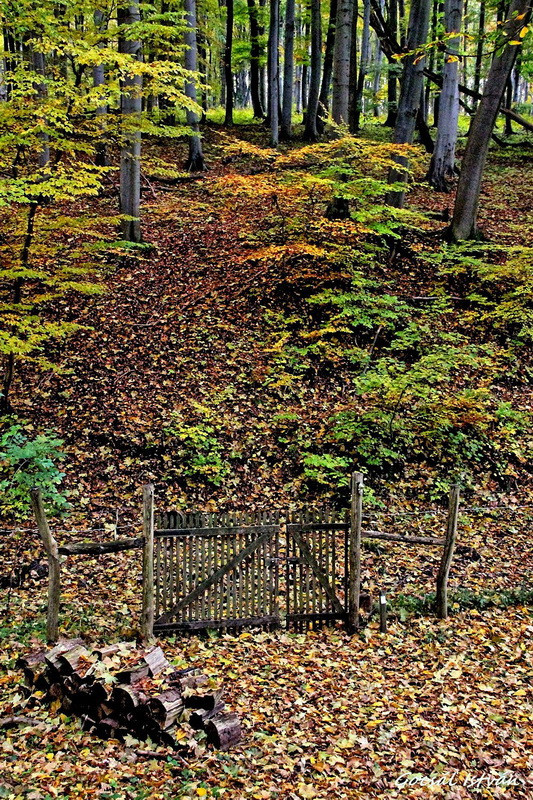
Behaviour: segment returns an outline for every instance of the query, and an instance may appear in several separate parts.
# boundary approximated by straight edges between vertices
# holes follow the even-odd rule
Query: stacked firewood
[[[142,653],[127,643],[89,650],[81,638],[60,641],[52,650],[39,650],[19,659],[18,666],[23,670],[26,693],[37,701],[50,703],[55,710],[80,717],[83,728],[105,739],[114,738],[124,741],[128,735],[139,740],[148,740],[178,749],[188,737],[188,732],[204,730],[209,743],[224,751],[241,739],[240,721],[236,714],[227,712],[220,691],[211,689],[209,678],[196,668],[175,669],[168,661],[159,645]]]

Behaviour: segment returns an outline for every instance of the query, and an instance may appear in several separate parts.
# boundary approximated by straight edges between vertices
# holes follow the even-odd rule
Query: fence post
[[[150,484],[143,487],[143,533],[144,539],[142,581],[142,602],[141,635],[145,642],[153,637],[154,615],[154,486]]]
[[[355,471],[352,475],[351,489],[350,529],[349,542],[349,576],[348,599],[348,630],[353,631],[359,627],[360,588],[361,576],[361,536],[363,492],[363,474]]]
[[[385,592],[382,590],[380,593],[379,607],[380,613],[380,633],[387,633],[387,602]]]
[[[446,619],[448,615],[448,599],[447,595],[448,583],[448,578],[456,541],[460,495],[460,488],[459,484],[453,484],[450,489],[449,500],[449,507],[447,523],[447,528],[444,547],[438,572],[436,584],[436,610],[438,618],[442,619]]]
[[[30,492],[31,501],[39,532],[47,554],[49,570],[47,616],[47,640],[50,644],[58,640],[58,622],[60,598],[60,567],[58,547],[56,542],[49,529],[42,498],[42,494],[40,488],[33,488]]]

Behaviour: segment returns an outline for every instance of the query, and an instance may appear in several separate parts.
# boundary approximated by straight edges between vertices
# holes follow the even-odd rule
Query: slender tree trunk
[[[404,66],[397,121],[394,134],[394,143],[399,144],[412,144],[420,104],[423,85],[423,74],[425,58],[418,50],[425,45],[428,35],[431,0],[412,0],[410,13],[407,43],[408,55],[404,57]],[[394,158],[399,167],[391,169],[389,176],[389,183],[405,182],[407,178],[405,170],[408,166],[408,159],[403,156]],[[387,202],[391,205],[399,208],[403,207],[405,198],[405,190],[392,190],[387,197]]]
[[[197,27],[196,12],[196,0],[185,0],[185,19],[186,23],[185,40],[185,69],[191,72],[197,72],[197,44],[196,31]],[[186,169],[192,172],[199,172],[205,169],[204,159],[199,131],[199,122],[197,113],[187,108],[186,113],[187,123],[194,133],[188,137],[189,154],[186,164]],[[185,95],[193,102],[197,102],[196,86],[194,80],[185,82]]]
[[[261,51],[259,39],[260,33],[260,27],[258,23],[258,7],[254,0],[247,0],[250,25],[250,88],[254,119],[264,119],[264,110],[261,99],[260,82],[260,59]]]
[[[450,238],[455,241],[476,237],[477,233],[476,223],[482,178],[490,141],[507,82],[511,73],[517,54],[519,45],[513,42],[520,41],[519,34],[522,28],[526,26],[531,15],[531,0],[513,0],[507,16],[507,20],[502,27],[499,44],[486,81],[483,95],[472,123],[462,164],[453,217],[449,233]]]
[[[309,86],[309,66],[308,61],[310,32],[310,26],[308,22],[306,22],[303,27],[303,47],[305,54],[305,60],[302,66],[301,102],[302,107],[303,119],[304,125],[308,106]]]
[[[199,31],[197,26],[196,32],[198,60],[198,71],[200,72],[202,80],[201,97],[201,104],[202,112],[200,122],[204,124],[207,118],[208,102],[208,62],[205,36]]]
[[[378,97],[380,90],[383,53],[380,45],[379,38],[376,37],[376,49],[374,59],[374,74],[372,86],[373,100],[373,114],[374,118],[378,118],[379,116],[380,103]]]
[[[321,22],[321,5],[320,0],[311,0],[311,57],[310,61],[311,71],[311,77],[310,81],[308,103],[306,115],[304,136],[307,141],[316,141],[318,137],[317,119],[321,77],[322,47]]]
[[[287,141],[291,136],[292,120],[293,90],[294,70],[294,50],[295,28],[295,0],[287,0],[286,8],[285,27],[284,58],[283,93],[281,124],[281,137]]]
[[[0,399],[0,411],[5,413],[11,410],[10,396],[11,388],[14,376],[15,362],[15,356],[12,350],[6,356],[4,362],[4,373],[2,383],[2,393]],[[26,272],[29,265],[30,250],[33,242],[36,212],[37,214],[38,203],[34,202],[29,205],[24,239],[20,261],[22,272]],[[13,281],[13,303],[15,306],[21,303],[22,295],[23,279],[20,276]]]
[[[333,81],[332,104],[332,114],[334,121],[338,124],[348,124],[349,120],[350,82],[350,69],[351,43],[354,8],[354,0],[338,0],[335,33],[335,42],[333,58]]]
[[[264,37],[265,29],[263,22],[267,0],[259,0],[259,8],[261,9],[258,28],[259,46],[259,61],[260,65],[259,70],[259,84],[261,104],[264,112],[268,107],[268,71],[266,66],[263,62],[261,65],[261,60],[264,60],[265,49],[262,43],[262,37]]]
[[[354,5],[352,19],[351,45],[350,52],[350,66],[349,89],[349,107],[348,111],[349,129],[351,133],[356,133],[356,98],[357,86],[358,64],[358,50],[357,27],[359,12],[358,0],[353,0]]]
[[[102,94],[101,103],[96,110],[96,115],[101,138],[97,142],[95,148],[95,162],[97,166],[109,166],[109,161],[107,155],[106,135],[107,104],[104,102],[105,98]],[[104,65],[100,63],[93,67],[93,86],[97,88],[105,86],[105,76]],[[105,26],[104,15],[102,11],[94,10],[94,22],[96,30],[100,32],[104,32]]]
[[[232,68],[233,35],[234,15],[234,0],[226,0],[226,35],[224,55],[225,96],[225,117],[224,124],[228,126],[233,125],[234,91],[234,82]]]
[[[139,127],[142,104],[141,96],[142,86],[142,76],[132,72],[123,77],[121,88],[122,144],[120,162],[120,213],[130,218],[122,220],[122,236],[126,241],[141,242],[140,211],[140,177],[141,133]],[[127,38],[127,27],[140,23],[140,13],[138,0],[132,0],[129,6],[118,8],[117,13],[118,22],[122,29],[119,34],[119,52],[132,55],[132,61],[140,61],[142,57],[141,41]]]
[[[35,81],[34,85],[39,101],[44,103],[48,95],[47,87],[44,79],[46,74],[45,61],[45,57],[43,53],[32,49],[32,56],[33,66],[34,72],[42,79]],[[45,130],[38,135],[41,142],[41,147],[38,158],[39,167],[44,168],[49,164],[50,157],[49,137]],[[42,125],[46,124],[46,118],[42,117]]]
[[[387,78],[387,100],[388,108],[385,126],[394,128],[396,124],[397,112],[397,78],[398,66],[395,60],[389,60]],[[398,11],[397,0],[389,0],[388,7],[388,27],[393,38],[396,39],[398,34]]]
[[[445,22],[446,34],[457,34],[451,38],[447,39],[447,49],[444,60],[442,89],[440,94],[439,123],[435,148],[429,169],[428,178],[431,185],[439,191],[449,192],[448,180],[452,179],[456,173],[455,156],[458,129],[459,109],[459,60],[460,34],[462,22],[463,0],[445,0]]]
[[[269,42],[268,46],[269,52],[269,118],[271,133],[271,142],[274,147],[278,145],[279,141],[279,52],[280,0],[270,0],[270,13]]]
[[[485,24],[486,4],[485,0],[480,0],[479,7],[479,17],[478,38],[476,48],[476,52],[474,76],[474,83],[473,88],[476,93],[479,93],[481,84],[481,79],[483,56],[483,49],[485,41],[484,37],[485,29]],[[474,111],[477,110],[478,101],[476,97],[473,104]]]
[[[329,97],[332,79],[333,64],[334,58],[334,50],[336,38],[336,22],[338,11],[338,0],[331,0],[327,32],[325,46],[321,88],[319,98],[319,108],[318,119],[319,133],[323,132],[329,106]]]
[[[363,0],[363,32],[361,45],[360,62],[355,101],[355,131],[360,130],[360,119],[363,108],[363,96],[366,77],[368,69],[370,45],[370,0]]]

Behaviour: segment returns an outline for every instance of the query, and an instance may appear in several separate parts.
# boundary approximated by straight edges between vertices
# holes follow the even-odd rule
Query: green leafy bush
[[[14,423],[0,436],[0,510],[7,515],[17,517],[27,517],[31,510],[30,491],[34,486],[41,489],[45,505],[49,513],[53,515],[64,514],[70,507],[64,492],[59,489],[64,475],[56,464],[65,457],[61,450],[63,441],[57,437],[53,431],[47,431],[32,438],[25,428],[23,423]]]

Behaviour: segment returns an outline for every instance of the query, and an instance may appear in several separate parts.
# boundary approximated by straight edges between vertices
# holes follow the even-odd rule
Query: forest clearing
[[[395,2],[203,2],[87,6],[70,0],[65,6],[3,3],[0,84],[1,349],[3,360],[0,442],[0,799],[100,798],[122,800],[198,798],[414,798],[530,800],[533,795],[532,654],[532,307],[532,111],[530,3]]]

